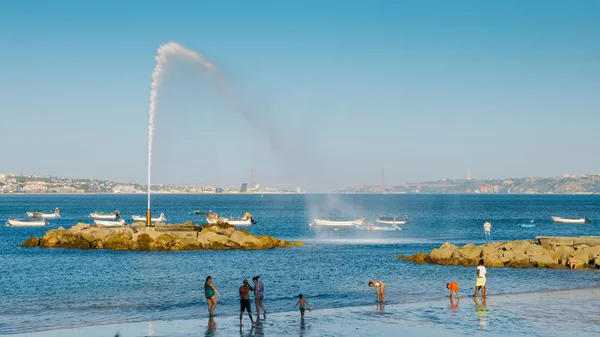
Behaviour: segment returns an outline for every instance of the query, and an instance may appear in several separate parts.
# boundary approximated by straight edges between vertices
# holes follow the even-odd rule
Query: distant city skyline
[[[101,3],[66,1],[12,2],[0,5],[0,51],[3,56],[0,79],[3,158],[0,162],[0,172],[92,178],[144,184],[146,180],[147,129],[150,80],[157,46],[172,40],[203,54],[226,76],[237,106],[221,96],[204,71],[184,62],[172,60],[159,92],[152,183],[161,184],[249,182],[254,168],[256,184],[319,190],[358,184],[380,184],[383,168],[387,184],[463,178],[468,167],[473,179],[560,176],[564,174],[597,174],[600,170],[600,158],[597,154],[596,125],[600,124],[600,22],[599,1],[492,2],[468,1],[382,2],[252,2],[234,1],[223,3],[181,1],[143,4],[108,0]]]

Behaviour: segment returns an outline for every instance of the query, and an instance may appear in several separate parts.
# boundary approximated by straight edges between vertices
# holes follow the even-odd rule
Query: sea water
[[[146,252],[19,248],[19,244],[31,236],[42,236],[46,230],[63,226],[67,228],[79,222],[91,223],[88,214],[95,211],[111,212],[118,208],[125,219],[146,212],[145,195],[0,195],[0,219],[26,217],[25,212],[35,210],[49,212],[59,206],[62,217],[41,228],[0,227],[0,335],[70,327],[159,320],[204,319],[207,314],[202,288],[206,276],[211,275],[221,294],[216,312],[220,316],[236,316],[239,311],[238,289],[244,279],[260,275],[265,287],[265,305],[271,314],[291,311],[299,293],[303,293],[315,309],[330,310],[375,305],[375,291],[366,285],[369,279],[380,279],[388,285],[386,293],[390,306],[407,306],[444,299],[447,295],[446,282],[459,282],[461,295],[468,299],[472,294],[474,267],[419,265],[395,259],[397,255],[429,251],[446,241],[456,244],[484,243],[483,221],[488,218],[492,224],[492,240],[534,239],[537,235],[558,235],[565,236],[600,235],[600,196],[447,195],[263,195],[176,195],[158,194],[153,197],[153,214],[165,213],[170,223],[189,220],[204,223],[202,216],[192,214],[194,209],[212,210],[226,216],[241,216],[248,210],[259,222],[248,229],[253,233],[306,242],[304,247],[258,251],[214,251]],[[488,268],[488,293],[489,297],[557,290],[597,287],[600,283],[600,275],[594,270],[579,271],[538,269]],[[337,230],[308,226],[315,217],[347,220],[363,216],[373,222],[378,214],[404,215],[405,211],[413,218],[397,232],[371,232],[345,229]],[[551,215],[591,218],[592,223],[584,225],[562,225],[551,223]],[[457,323],[451,317],[438,319],[437,325],[452,327]],[[519,226],[532,220],[537,225],[533,229]],[[494,324],[502,328],[502,318]],[[514,326],[506,318],[506,327]]]

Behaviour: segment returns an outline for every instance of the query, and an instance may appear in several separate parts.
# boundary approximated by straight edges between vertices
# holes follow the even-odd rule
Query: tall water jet
[[[175,42],[169,42],[159,46],[155,57],[156,65],[152,74],[152,79],[150,96],[149,119],[148,127],[149,131],[148,146],[148,207],[146,215],[146,225],[150,227],[151,221],[151,178],[152,150],[154,131],[154,123],[159,85],[163,78],[167,62],[170,57],[179,57],[201,65],[214,75],[218,74],[216,67],[211,63],[206,60],[198,53],[186,48]],[[215,79],[219,78],[216,75]]]

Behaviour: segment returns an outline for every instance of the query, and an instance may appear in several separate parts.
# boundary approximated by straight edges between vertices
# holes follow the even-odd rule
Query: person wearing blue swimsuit
[[[213,317],[214,315],[214,311],[216,307],[217,303],[217,296],[220,296],[220,294],[214,285],[211,276],[208,276],[204,285],[204,293],[208,303],[208,307],[209,317]]]
[[[266,313],[267,311],[262,302],[264,297],[264,286],[262,282],[260,281],[259,276],[255,276],[252,280],[253,280],[255,286],[251,289],[254,290],[254,295],[256,307],[256,311],[257,319],[261,318],[260,317],[260,308],[264,309],[263,310],[263,315],[266,320]]]

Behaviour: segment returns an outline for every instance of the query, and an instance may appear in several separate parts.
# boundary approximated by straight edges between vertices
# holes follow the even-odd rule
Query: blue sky
[[[256,183],[321,190],[336,186],[379,182],[384,167],[388,184],[463,177],[468,166],[475,178],[491,178],[600,173],[597,130],[600,117],[600,1],[343,1],[218,1],[127,1],[18,1],[0,3],[0,108],[2,155],[0,172],[41,174],[145,182],[149,86],[157,46],[168,41],[176,41],[203,54],[225,73],[236,99],[245,103],[237,110],[217,93],[205,71],[181,62],[171,62],[160,89],[153,170],[156,183],[205,183],[236,186],[249,179],[251,167],[256,169]]]

